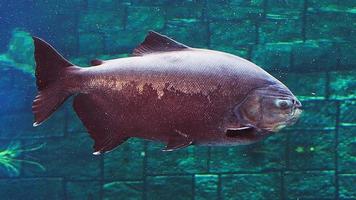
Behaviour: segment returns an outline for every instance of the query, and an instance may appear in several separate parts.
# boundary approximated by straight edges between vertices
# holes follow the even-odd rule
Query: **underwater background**
[[[0,0],[0,199],[8,200],[19,199],[145,199],[149,200],[184,199],[280,200],[289,199],[309,200],[356,199],[356,0],[133,0],[61,0],[16,1]],[[50,43],[72,62],[86,67],[93,58],[107,59],[129,56],[134,47],[142,42],[148,30],[155,30],[189,46],[225,51],[251,60],[285,83],[302,102],[305,111],[298,123],[254,145],[231,147],[192,147],[172,152],[161,152],[162,144],[136,139],[131,139],[111,153],[99,156],[92,155],[93,142],[74,112],[69,101],[40,127],[33,128],[32,101],[36,93],[34,74],[33,43],[31,35],[41,37]]]

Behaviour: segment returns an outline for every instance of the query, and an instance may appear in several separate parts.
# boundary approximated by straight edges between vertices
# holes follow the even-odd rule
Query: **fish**
[[[295,123],[301,114],[301,103],[285,85],[255,64],[243,58],[224,52],[190,47],[154,31],[149,31],[143,42],[136,47],[130,57],[108,60],[93,59],[90,67],[79,67],[67,60],[48,43],[37,37],[33,37],[35,49],[34,54],[36,65],[35,75],[38,93],[33,102],[32,109],[34,116],[33,126],[38,126],[51,116],[68,97],[73,96],[73,108],[94,141],[93,154],[97,155],[111,151],[130,138],[139,138],[151,141],[156,141],[166,144],[162,151],[174,151],[191,145],[204,146],[230,146],[251,144],[262,140],[284,128]]]

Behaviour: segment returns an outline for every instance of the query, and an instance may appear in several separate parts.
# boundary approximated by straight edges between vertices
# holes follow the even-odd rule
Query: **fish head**
[[[292,93],[287,87],[282,84],[275,84],[255,89],[250,91],[244,99],[235,107],[233,111],[242,127],[253,127],[259,131],[263,131],[276,132],[283,128],[287,126],[293,125],[298,119],[302,112],[301,108],[302,104]]]

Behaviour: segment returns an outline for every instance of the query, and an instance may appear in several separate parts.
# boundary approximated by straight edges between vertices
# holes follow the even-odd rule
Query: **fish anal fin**
[[[144,56],[142,55],[158,52],[176,51],[189,49],[189,47],[170,38],[166,36],[153,31],[149,31],[149,32],[145,39],[139,46],[134,49],[132,54],[135,56]]]
[[[83,94],[78,94],[74,99],[73,106],[80,119],[83,123],[91,137],[95,141],[94,148],[94,155],[98,155],[112,150],[128,139],[126,135],[117,133],[119,128],[113,117],[116,114],[112,111],[110,103],[109,106],[105,100],[104,102],[104,97],[100,97],[99,95]]]
[[[180,149],[188,146],[192,144],[193,142],[193,141],[188,135],[177,130],[175,130],[175,134],[176,133],[174,136],[170,137],[166,146],[162,151],[172,151]]]

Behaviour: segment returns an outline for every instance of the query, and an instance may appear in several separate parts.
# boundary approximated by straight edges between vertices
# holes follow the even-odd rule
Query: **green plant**
[[[22,160],[21,155],[26,152],[30,152],[38,150],[42,148],[46,144],[42,144],[32,147],[26,148],[22,148],[19,142],[13,142],[8,145],[6,149],[0,149],[0,168],[3,168],[6,172],[7,173],[12,176],[18,176],[20,172],[19,169],[21,164],[27,164],[35,166],[44,171],[46,171],[45,170],[44,166],[39,163],[35,161],[23,159]]]

